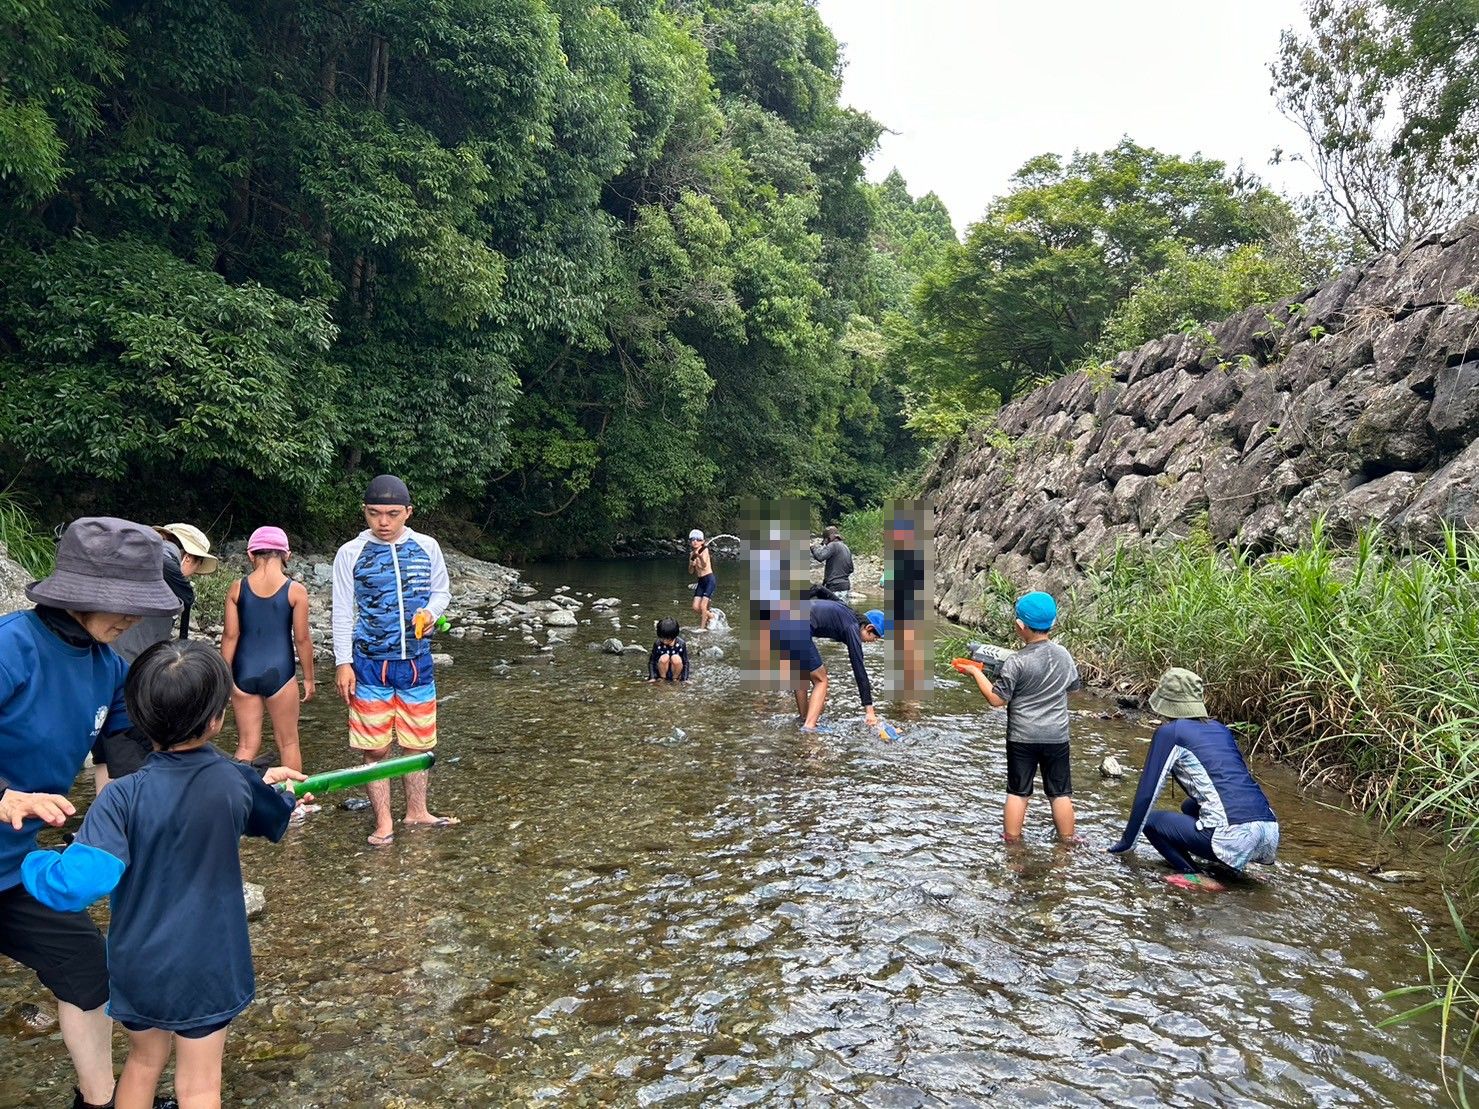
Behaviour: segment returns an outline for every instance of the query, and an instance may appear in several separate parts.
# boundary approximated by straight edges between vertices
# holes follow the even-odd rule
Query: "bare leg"
[[[710,608],[711,602],[709,598],[703,598],[701,601],[701,621],[700,626],[702,630],[707,630],[710,622]]]
[[[224,1028],[206,1037],[194,1038],[176,1037],[176,1065],[175,1093],[182,1109],[221,1109],[222,1064],[224,1047],[228,1029]]]
[[[1051,799],[1051,809],[1054,822],[1059,838],[1066,841],[1072,840],[1075,833],[1075,812],[1071,797],[1062,796]]]
[[[295,678],[264,702],[271,720],[280,763],[302,772],[302,759],[299,741],[299,728],[300,708],[298,683]]]
[[[682,681],[684,669],[682,658],[672,655],[669,670],[668,679],[672,681]]]
[[[436,825],[461,823],[456,817],[438,816],[429,812],[427,796],[428,792],[428,772],[420,771],[408,775],[404,778],[407,808],[404,823],[408,825]],[[388,782],[382,782],[386,786],[388,792]],[[419,752],[405,751],[409,754]]]
[[[238,731],[238,742],[234,757],[241,761],[249,761],[257,756],[261,748],[265,701],[261,697],[244,692],[232,685],[231,700]]]
[[[821,667],[809,675],[811,686],[810,694],[807,701],[805,727],[815,728],[824,709],[828,693],[829,681],[825,667]]]
[[[1004,809],[1004,837],[1009,842],[1014,842],[1021,839],[1029,798],[1022,796],[1008,793]]]
[[[671,680],[671,663],[673,656],[661,655],[657,662],[657,672],[659,680]]]
[[[366,788],[371,804],[376,828],[368,840],[373,846],[382,846],[390,840],[394,832],[394,827],[390,801],[390,784],[386,779],[367,784]],[[391,748],[389,743],[384,747],[377,750],[362,750],[365,762],[371,764],[383,761],[389,753]]]
[[[140,1032],[129,1032],[130,1049],[117,1087],[116,1106],[120,1109],[151,1109],[161,1075],[169,1060],[174,1037],[170,1031],[159,1029],[150,1029]]]
[[[79,1090],[87,1104],[105,1105],[113,1098],[114,1080],[111,1041],[113,1024],[102,1006],[85,1011],[72,1004],[58,1001],[58,1018],[62,1036],[77,1073]]]

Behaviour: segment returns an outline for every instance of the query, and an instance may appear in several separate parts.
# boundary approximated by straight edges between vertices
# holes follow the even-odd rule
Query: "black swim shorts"
[[[1072,796],[1070,756],[1070,744],[1066,742],[1055,744],[1033,744],[1007,741],[1007,760],[1008,794],[1029,798],[1034,793],[1034,778],[1041,769],[1044,792],[1049,799]]]
[[[43,985],[60,1000],[86,1011],[96,1009],[107,1001],[109,994],[105,941],[97,926],[85,912],[65,913],[54,910],[37,901],[23,886],[17,885],[0,893],[0,953],[33,970]]]

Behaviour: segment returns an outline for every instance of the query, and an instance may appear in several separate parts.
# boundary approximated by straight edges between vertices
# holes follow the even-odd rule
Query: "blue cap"
[[[865,612],[865,617],[876,633],[881,637],[885,637],[892,628],[893,621],[881,610],[876,609]]]
[[[1045,632],[1051,630],[1057,619],[1057,606],[1053,597],[1045,592],[1038,591],[1025,594],[1015,604],[1015,615],[1025,626],[1034,631]]]

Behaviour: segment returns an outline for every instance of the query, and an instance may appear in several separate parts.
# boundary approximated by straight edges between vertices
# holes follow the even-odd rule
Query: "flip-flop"
[[[413,822],[403,821],[403,826],[411,828],[420,828],[447,827],[461,824],[460,819],[455,817],[440,817],[435,820],[430,822]]]
[[[1166,883],[1177,889],[1188,890],[1196,890],[1206,892],[1225,892],[1227,887],[1220,882],[1202,875],[1194,874],[1174,874],[1165,877]]]
[[[384,847],[392,844],[394,840],[394,832],[383,836],[372,834],[367,837],[367,842],[370,846],[377,847]]]

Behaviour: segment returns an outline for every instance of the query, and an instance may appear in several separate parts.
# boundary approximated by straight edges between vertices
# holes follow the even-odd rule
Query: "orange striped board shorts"
[[[381,751],[395,741],[403,749],[413,751],[432,750],[437,744],[436,709],[436,690],[431,659],[425,655],[419,659],[371,660],[356,656],[354,662],[356,689],[349,706],[349,735],[351,748]]]

